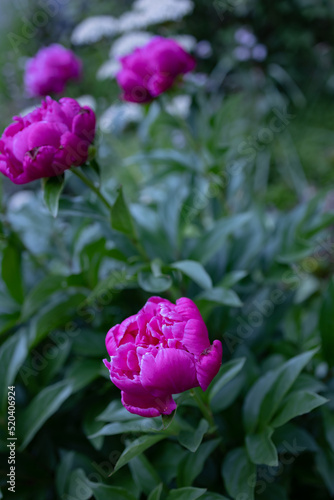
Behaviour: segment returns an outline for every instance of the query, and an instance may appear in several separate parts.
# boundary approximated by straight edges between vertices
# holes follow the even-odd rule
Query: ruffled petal
[[[55,160],[60,166],[64,166],[65,169],[74,166],[79,166],[83,164],[87,160],[88,154],[88,142],[80,138],[71,132],[67,132],[61,136],[61,146],[58,151],[56,155]]]
[[[87,106],[80,110],[78,114],[74,117],[72,125],[72,132],[82,139],[83,139],[91,143],[93,142],[95,136],[95,132],[96,122],[95,114],[92,109]]]
[[[161,397],[170,394],[176,394],[182,392],[199,385],[196,376],[196,371],[194,358],[190,353],[179,349],[169,348],[167,349],[159,349],[155,356],[151,353],[145,354],[141,361],[141,379],[143,387],[155,397]]]
[[[203,391],[206,390],[213,379],[217,374],[220,368],[222,361],[222,345],[219,340],[215,340],[210,348],[203,352],[200,357],[196,365],[197,377],[199,384]]]
[[[53,160],[56,152],[56,149],[52,146],[43,146],[27,152],[24,158],[23,167],[23,174],[28,179],[24,182],[29,182],[40,178],[57,176],[63,173],[64,169],[59,169],[53,164]]]
[[[106,344],[106,348],[109,355],[112,356],[116,355],[117,350],[118,346],[118,342],[116,341],[118,334],[120,326],[119,323],[112,328],[108,331],[105,342]]]
[[[186,324],[184,328],[184,332],[182,342],[186,347],[188,351],[197,356],[210,347],[210,343],[207,328],[203,320],[194,319],[190,319]]]
[[[171,396],[167,396],[163,398],[155,398],[149,394],[145,395],[141,395],[129,394],[123,391],[122,392],[122,403],[125,408],[131,413],[139,415],[143,417],[156,417],[162,414],[170,414],[177,406],[175,402]]]
[[[116,76],[117,81],[120,86],[124,92],[123,98],[130,102],[140,103],[147,102],[153,98],[148,91],[146,87],[142,78],[131,70],[123,69]]]
[[[175,311],[181,315],[185,320],[194,319],[203,320],[199,310],[196,305],[191,299],[184,297],[182,297],[176,301]]]

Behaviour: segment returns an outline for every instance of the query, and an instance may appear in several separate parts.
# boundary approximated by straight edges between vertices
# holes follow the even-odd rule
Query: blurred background
[[[111,450],[123,450],[129,437],[126,410],[122,411],[118,389],[111,384],[102,360],[106,355],[104,340],[108,329],[138,311],[150,295],[162,294],[174,302],[181,295],[195,299],[213,338],[224,340],[224,364],[247,358],[241,373],[218,391],[212,407],[225,448],[208,459],[199,447],[200,467],[192,465],[193,455],[174,440],[148,453],[149,465],[145,457],[100,484],[84,483],[96,491],[96,500],[111,499],[110,485],[126,487],[124,498],[144,498],[162,481],[167,489],[193,484],[240,499],[251,475],[240,478],[241,489],[234,494],[221,476],[221,462],[245,442],[241,408],[252,385],[270,370],[314,347],[323,347],[293,389],[322,392],[330,402],[326,410],[304,416],[274,435],[275,446],[301,439],[307,452],[269,481],[261,500],[312,498],[327,500],[334,495],[334,405],[333,348],[334,268],[334,198],[333,194],[334,168],[334,2],[330,0],[134,0],[0,0],[0,135],[14,117],[41,103],[25,94],[23,79],[25,64],[40,48],[56,42],[72,49],[83,61],[83,80],[67,85],[65,94],[93,107],[99,120],[96,147],[101,174],[86,164],[81,170],[114,206],[120,184],[129,208],[121,228],[110,224],[110,213],[71,171],[65,174],[66,184],[59,203],[59,218],[53,218],[44,205],[40,181],[17,187],[0,174],[0,237],[1,271],[0,292],[0,378],[9,381],[0,385],[0,408],[6,410],[6,386],[16,382],[18,436],[21,444],[17,466],[18,498],[22,500],[52,500],[72,491],[79,474],[96,472],[92,465],[106,463]],[[197,67],[182,82],[147,106],[123,102],[115,78],[121,56],[144,44],[155,34],[174,38],[196,57]],[[191,421],[194,436],[201,415],[182,406],[177,412]],[[273,291],[283,295],[269,313],[260,306],[268,303]],[[102,427],[113,419],[126,426],[113,434]],[[0,443],[0,472],[7,470],[7,448]],[[193,272],[180,272],[179,261],[192,262]],[[5,416],[0,416],[0,438],[6,435]],[[143,471],[152,470],[151,463],[157,470],[148,482]],[[73,339],[66,329],[68,324],[78,327]],[[45,352],[56,347],[56,356],[47,357]],[[57,343],[65,337],[64,348]]]
[[[282,208],[290,207],[318,188],[326,187],[333,179],[334,153],[334,70],[333,59],[334,33],[333,29],[334,5],[330,0],[288,0],[272,3],[261,0],[199,0],[179,2],[179,8],[168,8],[169,2],[127,1],[45,0],[2,0],[0,7],[0,103],[1,107],[0,128],[4,129],[14,115],[39,102],[28,98],[24,93],[22,76],[27,59],[35,54],[41,46],[56,42],[72,48],[84,60],[84,77],[80,84],[67,87],[66,96],[94,96],[94,105],[102,122],[102,132],[117,134],[120,129],[128,131],[117,144],[113,141],[113,152],[122,155],[125,143],[127,153],[136,150],[136,138],[128,122],[139,120],[140,110],[119,108],[119,90],[113,78],[117,69],[116,59],[137,44],[143,44],[153,34],[183,38],[183,44],[198,58],[197,73],[191,84],[202,87],[202,95],[209,98],[212,111],[222,109],[221,118],[216,124],[217,137],[210,137],[223,148],[235,141],[237,156],[246,159],[252,174],[251,182],[257,194],[266,201]],[[278,113],[283,133],[270,130]],[[182,140],[174,137],[173,149],[182,149]],[[187,113],[187,101],[180,99],[177,103]],[[107,137],[105,143],[106,149],[112,138]]]

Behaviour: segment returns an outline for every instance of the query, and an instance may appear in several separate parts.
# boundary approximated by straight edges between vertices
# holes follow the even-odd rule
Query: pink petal
[[[129,394],[123,391],[122,392],[122,403],[125,408],[131,413],[139,415],[143,417],[156,417],[162,414],[170,414],[177,406],[171,396],[167,396],[163,398],[155,398],[149,395],[139,395]]]
[[[74,117],[72,125],[72,132],[81,138],[91,143],[93,142],[95,135],[96,119],[95,114],[92,109],[86,106],[80,110],[78,114]]]
[[[60,170],[53,165],[53,161],[56,151],[56,149],[52,146],[42,146],[26,153],[24,160],[23,167],[24,171],[29,178],[29,182],[40,178],[56,176],[61,174],[64,169]]]
[[[199,310],[196,305],[192,300],[185,297],[182,297],[176,301],[175,311],[180,314],[183,318],[188,320],[191,319],[195,319],[202,320],[202,317]]]
[[[148,390],[151,394],[157,397],[161,397],[170,394],[176,394],[187,390],[193,387],[199,386],[196,376],[196,369],[194,359],[192,355],[186,351],[172,348],[164,349],[158,349],[156,356],[150,353],[144,355],[141,362],[141,379],[143,387]]]
[[[152,296],[154,297],[150,297],[142,309],[142,311],[143,311],[152,317],[156,315],[160,305],[162,304],[171,307],[175,307],[171,302],[166,299],[156,296]]]
[[[65,131],[61,123],[54,123],[40,122],[33,124],[25,130],[29,131],[28,138],[28,147],[27,151],[31,150],[38,147],[45,146],[52,146],[56,148],[60,147],[60,140],[61,134]]]
[[[188,351],[197,356],[199,356],[202,352],[210,347],[210,342],[209,340],[207,328],[203,320],[194,319],[190,319],[186,324],[184,329],[184,333],[182,341]]]
[[[197,377],[199,384],[203,391],[207,389],[209,385],[218,372],[222,362],[222,345],[219,340],[215,340],[210,348],[203,352],[200,357],[198,362],[196,365]]]
[[[88,155],[88,142],[80,138],[74,134],[70,132],[65,132],[61,137],[61,147],[58,151],[55,159],[58,164],[64,166],[64,168],[69,168],[72,166],[79,166],[85,163],[87,159]]]
[[[106,344],[106,348],[109,355],[112,356],[116,355],[117,350],[118,346],[118,342],[116,340],[120,325],[116,325],[108,331],[105,342]]]
[[[157,73],[151,77],[148,81],[146,86],[148,90],[153,97],[157,97],[158,96],[169,89],[173,84],[175,79],[175,77],[165,73]]]

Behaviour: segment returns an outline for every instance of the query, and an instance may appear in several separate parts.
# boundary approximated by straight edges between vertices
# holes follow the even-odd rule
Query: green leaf
[[[248,500],[254,500],[254,489],[256,481],[256,466],[249,459],[245,448],[236,448],[227,454],[222,467],[222,473],[228,494],[234,498],[245,498]]]
[[[238,296],[233,290],[220,287],[214,288],[204,291],[196,297],[196,300],[204,300],[227,306],[234,307],[242,307],[242,302]]]
[[[304,429],[295,425],[291,423],[288,423],[281,427],[275,429],[273,436],[273,441],[279,453],[287,451],[287,445],[297,446],[299,448],[293,451],[295,456],[306,450],[314,452],[318,451],[319,447],[314,438],[311,434]]]
[[[63,284],[67,285],[66,282],[66,277],[57,275],[48,275],[33,288],[25,297],[22,309],[21,316],[21,320],[24,321],[30,317],[47,301],[49,296],[63,288]]]
[[[234,234],[244,226],[252,217],[252,213],[248,212],[247,213],[234,215],[220,219],[209,232],[203,235],[196,246],[190,254],[190,258],[193,260],[202,262],[204,264],[209,261],[218,250],[222,248],[227,239],[230,234]]]
[[[9,244],[3,251],[1,271],[2,278],[7,287],[10,294],[20,305],[24,299],[24,294],[22,277],[21,256],[21,252],[15,245]]]
[[[164,430],[168,429],[169,427],[172,423],[176,414],[176,410],[177,409],[173,410],[171,414],[167,415],[162,414],[162,421]]]
[[[171,268],[180,270],[184,274],[189,277],[202,288],[207,289],[212,288],[212,282],[211,278],[202,265],[198,262],[190,260],[185,260],[183,261],[176,262],[171,265]]]
[[[240,270],[238,271],[233,271],[225,275],[221,282],[220,281],[220,286],[224,288],[228,288],[232,287],[246,276],[248,275],[248,272],[244,270]]]
[[[333,367],[334,365],[334,317],[333,313],[334,305],[334,279],[331,279],[327,290],[322,300],[322,306],[320,311],[319,320],[319,327],[322,343],[322,352],[325,360]]]
[[[80,361],[73,363],[72,364],[68,372],[66,381],[72,388],[73,393],[78,391],[87,386],[95,379],[100,375],[100,372],[103,365],[100,360],[85,360],[84,362]]]
[[[210,385],[208,389],[208,397],[210,402],[226,384],[236,376],[242,369],[245,363],[246,358],[238,358],[223,364],[214,380]]]
[[[184,487],[186,488],[183,488],[171,490],[167,498],[167,500],[195,500],[200,497],[207,491],[206,489],[198,488]]]
[[[317,351],[317,349],[309,351],[290,359],[277,369],[268,372],[258,379],[247,394],[243,408],[243,417],[245,428],[248,434],[256,433],[256,430],[259,425],[264,425],[271,422],[273,416],[279,407],[282,400],[293,384],[302,370],[307,364]]]
[[[333,472],[334,468],[334,453],[330,450],[320,449],[315,458],[316,466],[318,472],[324,481],[331,496],[334,496],[334,476]]]
[[[129,444],[123,452],[116,464],[114,469],[114,473],[115,472],[125,465],[133,458],[144,452],[144,451],[160,441],[166,438],[168,434],[160,434],[156,435],[145,435],[140,437],[134,441]]]
[[[31,346],[38,345],[49,333],[58,328],[65,325],[68,322],[72,321],[73,316],[75,316],[84,302],[85,296],[82,292],[67,296],[62,296],[56,300],[50,301],[30,323],[30,337],[29,341]],[[79,334],[80,331],[78,323],[73,322],[73,327],[77,329]],[[74,337],[75,333],[71,331],[71,336]]]
[[[22,443],[20,447],[21,451],[27,446],[44,423],[54,414],[71,394],[73,388],[68,383],[68,381],[62,381],[45,388],[37,395],[23,412],[18,420],[18,433],[21,437]]]
[[[213,492],[207,492],[200,498],[203,500],[229,500],[228,498],[217,493]]]
[[[272,427],[278,427],[283,425],[292,419],[298,416],[307,413],[329,401],[325,398],[315,393],[302,391],[294,391],[287,396],[283,401],[279,409],[271,423]]]
[[[90,486],[93,491],[94,496],[95,500],[136,500],[135,496],[125,488],[115,486],[111,486],[104,484],[99,483],[89,482]]]
[[[141,288],[145,291],[151,293],[160,293],[165,291],[171,287],[172,281],[171,277],[167,275],[163,275],[159,277],[154,276],[151,272],[143,272],[138,273],[138,283]]]
[[[69,500],[77,499],[79,493],[80,499],[89,499],[93,495],[95,500],[136,500],[136,498],[131,492],[126,489],[122,487],[114,486],[107,485],[100,482],[94,482],[89,480],[82,469],[78,469],[72,473],[73,478],[72,480],[74,489],[72,494],[76,495],[73,497],[69,496]]]
[[[322,410],[325,434],[327,441],[331,448],[334,453],[334,413],[330,411],[328,407],[324,407]]]
[[[233,403],[239,395],[245,383],[246,378],[243,372],[240,372],[236,377],[231,380],[225,385],[220,390],[216,396],[211,399],[210,403],[211,409],[214,414],[218,413],[232,405]]]
[[[77,469],[72,472],[70,476],[69,483],[68,494],[62,496],[67,500],[77,500],[78,496],[82,500],[88,500],[92,497],[93,492],[89,485],[89,482],[83,470],[81,469]]]
[[[112,228],[125,234],[133,238],[136,238],[136,234],[134,225],[132,217],[129,209],[126,203],[123,193],[122,186],[118,190],[117,198],[111,210],[111,222]]]
[[[283,399],[295,382],[300,373],[318,351],[318,348],[317,348],[301,354],[290,359],[275,371],[276,375],[276,380],[268,394],[264,398],[260,413],[260,419],[261,423],[269,423],[279,407]]]
[[[59,200],[62,191],[64,187],[64,175],[59,175],[61,176],[57,176],[43,179],[42,182],[43,196],[46,206],[53,217],[57,217],[58,212]]]
[[[255,464],[264,464],[270,466],[278,466],[278,456],[276,448],[274,444],[271,439],[273,433],[273,429],[267,426],[262,432],[255,434],[250,434],[246,436],[246,445],[249,457],[251,461]]]
[[[134,432],[152,432],[156,431],[161,430],[161,426],[154,420],[145,418],[139,418],[138,415],[136,420],[131,420],[127,422],[115,422],[105,425],[101,430],[88,437],[95,438],[101,436],[107,436],[120,434]]]
[[[142,491],[146,496],[156,487],[158,487],[161,480],[155,469],[143,454],[133,458],[129,463],[129,467],[133,478],[139,491]]]
[[[159,450],[156,455],[154,465],[162,480],[166,484],[170,484],[173,479],[177,476],[178,470],[179,465],[185,456],[190,454],[188,451],[175,442],[170,440],[163,441],[159,445]]]
[[[130,413],[125,409],[120,400],[112,400],[109,404],[101,414],[96,417],[96,420],[106,422],[124,422],[130,420],[138,420],[138,415]],[[147,419],[144,420],[147,421]]]
[[[180,463],[178,469],[177,478],[177,482],[178,486],[183,487],[190,486],[196,478],[202,471],[205,463],[207,459],[211,454],[220,442],[220,438],[203,443],[196,452],[191,454],[189,452],[185,457]]]
[[[149,494],[148,499],[149,500],[160,500],[161,495],[163,488],[163,483],[161,483]]]
[[[28,352],[27,338],[24,331],[20,331],[8,338],[4,344],[0,348],[0,378],[1,382],[0,387],[0,407],[1,411],[5,411],[7,400],[8,387],[13,385],[17,374],[20,368],[26,359]]]
[[[74,458],[74,451],[65,452],[58,467],[56,471],[56,481],[55,481],[57,492],[61,499],[66,490],[66,487],[69,481],[70,475],[73,468]]]
[[[178,439],[179,443],[192,452],[196,452],[201,443],[203,438],[209,427],[207,420],[201,419],[199,425],[195,431],[183,431],[179,434]]]

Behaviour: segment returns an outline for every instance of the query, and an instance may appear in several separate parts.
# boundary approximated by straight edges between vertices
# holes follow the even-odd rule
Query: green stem
[[[109,210],[111,210],[112,206],[111,205],[101,192],[99,188],[95,186],[96,185],[77,168],[79,167],[73,167],[69,170],[74,174],[92,190]]]
[[[211,410],[208,405],[204,402],[196,387],[189,392],[196,401],[200,410],[205,418],[209,423],[211,428],[215,428],[216,426]]]
[[[108,209],[111,212],[112,206],[104,196],[101,192],[97,186],[76,167],[73,167],[69,170],[79,178],[95,193]],[[149,261],[145,251],[140,242],[137,238],[133,238],[129,237],[132,243],[137,249],[139,253],[145,261]]]

